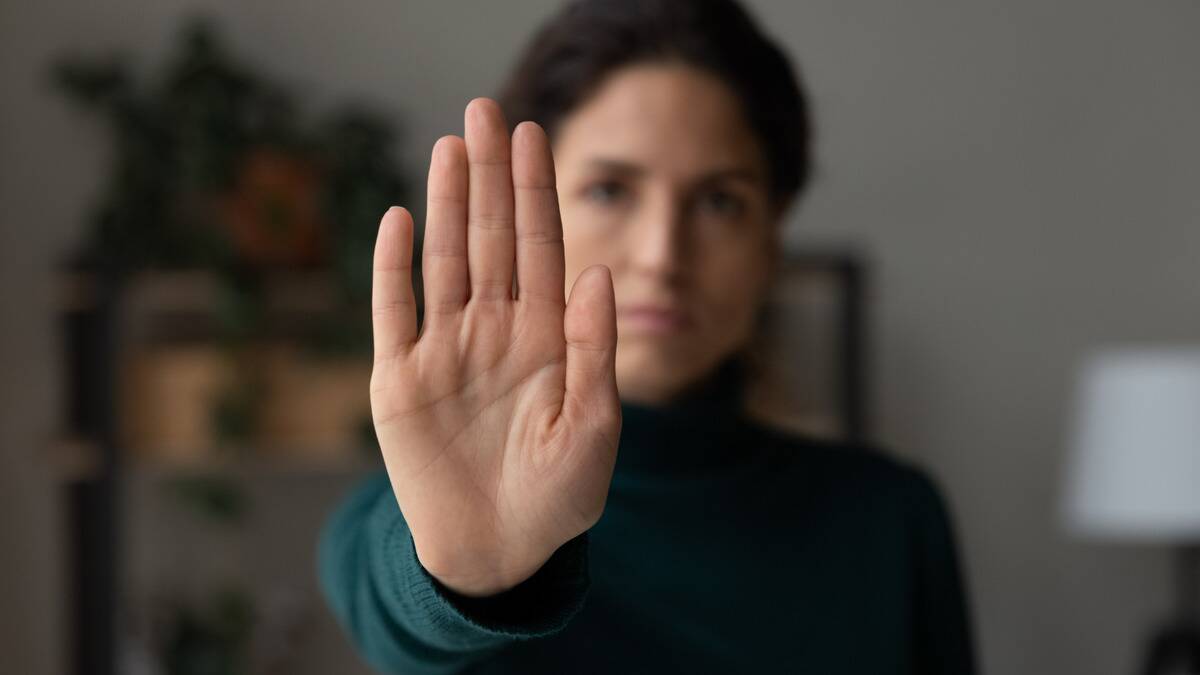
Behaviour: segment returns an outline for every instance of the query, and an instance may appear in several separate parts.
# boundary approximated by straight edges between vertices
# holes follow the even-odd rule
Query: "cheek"
[[[576,278],[586,268],[595,264],[603,264],[613,268],[615,263],[612,247],[613,243],[611,236],[601,236],[602,230],[576,222],[573,226],[569,212],[563,210],[563,236],[565,271],[565,281],[568,291]]]
[[[714,319],[720,321],[752,314],[763,293],[767,261],[761,256],[733,251],[715,253],[702,267],[705,293],[714,311]]]
[[[766,291],[766,274],[767,262],[760,255],[748,256],[725,256],[711,261],[707,267],[710,272],[704,276],[704,294],[708,308],[707,328],[721,347],[729,347],[750,337],[759,306]]]
[[[624,236],[627,232],[631,215],[624,204],[605,206],[594,203],[580,193],[586,182],[578,179],[568,179],[566,190],[559,188],[559,206],[562,223],[565,253],[569,269],[573,263],[579,271],[592,264],[613,265],[621,255]]]

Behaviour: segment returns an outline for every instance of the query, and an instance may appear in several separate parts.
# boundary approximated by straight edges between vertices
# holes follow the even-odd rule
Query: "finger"
[[[567,350],[564,407],[570,406],[568,414],[611,416],[619,414],[619,401],[615,376],[615,359],[617,340],[615,300],[610,269],[603,265],[592,265],[581,273],[572,288],[569,302],[565,308],[564,328]]]
[[[393,206],[386,212],[381,220],[373,257],[372,306],[374,348],[376,359],[385,359],[393,357],[405,349],[416,337],[416,316],[412,274],[413,223],[411,215],[405,208]]]
[[[498,104],[490,99],[476,98],[468,104],[465,114],[465,139],[469,164],[469,209],[467,235],[468,262],[472,301],[508,300],[512,298],[514,255],[514,215],[510,141],[506,122]]]
[[[456,136],[444,136],[434,144],[428,178],[426,227],[422,252],[422,266],[425,300],[425,322],[434,328],[447,315],[461,311],[467,300],[469,292],[467,253],[468,168],[465,145],[462,139]]]
[[[516,260],[518,299],[539,302],[544,301],[551,307],[562,312],[564,304],[564,257],[562,224],[558,204],[554,167],[548,139],[543,129],[534,122],[525,121],[518,125],[513,136],[513,180],[515,205]]]

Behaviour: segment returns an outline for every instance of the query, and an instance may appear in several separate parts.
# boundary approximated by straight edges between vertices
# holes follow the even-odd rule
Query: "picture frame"
[[[869,433],[865,288],[867,283],[866,263],[859,251],[844,249],[799,249],[785,252],[774,284],[765,303],[750,351],[753,370],[746,397],[747,410],[757,419],[797,434],[850,442],[865,440]]]

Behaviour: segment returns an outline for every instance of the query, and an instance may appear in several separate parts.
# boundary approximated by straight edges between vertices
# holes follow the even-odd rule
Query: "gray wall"
[[[794,242],[859,242],[875,261],[876,364],[880,441],[932,468],[951,499],[961,538],[986,673],[1129,673],[1144,633],[1168,606],[1167,558],[1159,551],[1071,543],[1056,528],[1054,503],[1074,368],[1089,346],[1116,341],[1200,341],[1200,137],[1195,122],[1200,116],[1200,5],[1190,0],[929,2],[757,0],[751,4],[802,65],[817,104],[821,171],[816,187],[796,217]],[[0,449],[0,643],[10,672],[53,673],[63,669],[65,615],[59,506],[52,474],[37,454],[56,427],[60,388],[51,310],[50,260],[79,236],[82,216],[101,182],[107,149],[101,129],[42,86],[38,69],[62,49],[124,48],[157,64],[184,13],[201,6],[216,11],[236,52],[310,92],[316,104],[362,96],[402,113],[410,128],[403,155],[417,176],[437,135],[461,131],[461,108],[471,96],[490,93],[532,27],[556,2],[464,3],[190,2],[123,0],[105,3],[4,3],[0,9],[0,304]]]

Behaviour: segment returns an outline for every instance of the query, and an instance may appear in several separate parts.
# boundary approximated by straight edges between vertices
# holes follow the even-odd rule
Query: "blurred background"
[[[393,202],[423,210],[424,171],[436,137],[462,131],[462,109],[471,97],[493,94],[520,47],[557,2],[221,2],[118,0],[110,3],[0,3],[0,339],[0,636],[6,673],[72,673],[78,653],[113,655],[129,673],[276,672],[366,672],[317,596],[313,557],[317,527],[357,478],[377,468],[364,382],[369,372],[369,256],[378,217]],[[1090,539],[1059,516],[1086,358],[1105,346],[1200,345],[1200,5],[1192,0],[1012,0],[990,3],[748,0],[748,6],[794,58],[815,104],[818,170],[815,185],[788,225],[793,257],[846,271],[852,303],[834,329],[853,346],[840,355],[831,433],[860,433],[927,466],[942,484],[956,520],[984,673],[1112,674],[1136,671],[1151,636],[1180,603],[1175,554],[1200,528],[1194,524],[1156,538]],[[1182,489],[1200,484],[1185,452],[1175,453]]]

